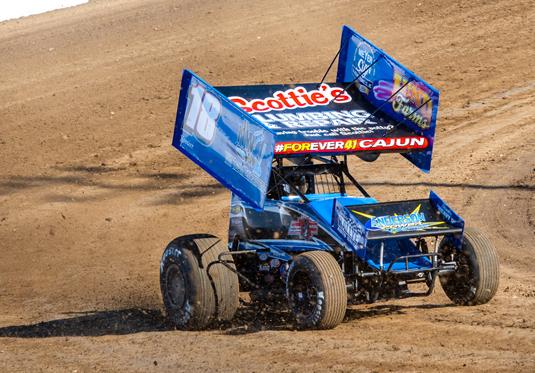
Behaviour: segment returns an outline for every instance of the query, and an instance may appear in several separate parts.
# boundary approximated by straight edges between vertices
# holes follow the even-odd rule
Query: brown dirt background
[[[418,0],[322,1],[237,1],[97,0],[83,6],[0,23],[0,371],[254,371],[535,371],[535,117],[535,2],[531,0],[461,1]],[[243,305],[234,324],[201,333],[167,330],[162,317],[158,275],[159,258],[166,243],[177,235],[206,231],[225,236],[229,193],[170,146],[182,67],[190,67],[213,85],[318,81],[338,47],[341,24],[350,24],[442,91],[436,150],[432,173],[425,176],[398,155],[386,156],[371,164],[355,161],[352,168],[377,199],[422,198],[433,188],[469,222],[490,235],[500,254],[502,275],[499,293],[489,304],[476,307],[453,307],[440,288],[430,297],[352,307],[344,324],[331,331],[292,331],[283,315],[262,313]]]

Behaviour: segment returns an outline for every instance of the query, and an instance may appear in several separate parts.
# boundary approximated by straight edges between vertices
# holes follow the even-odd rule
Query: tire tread
[[[325,286],[325,299],[327,300],[325,304],[325,314],[319,323],[315,328],[322,329],[329,329],[333,328],[342,322],[345,316],[347,305],[347,293],[345,280],[340,267],[336,260],[330,253],[322,251],[310,251],[299,255],[309,259],[317,268]]]
[[[199,238],[194,240],[201,254],[203,266],[207,273],[216,296],[216,316],[219,321],[228,321],[232,319],[239,305],[239,285],[237,275],[231,271],[226,267],[218,262],[220,254],[228,251],[228,248],[223,244],[219,238],[213,237]],[[231,267],[235,269],[235,265],[230,256],[226,256],[225,259]]]
[[[479,278],[480,282],[473,300],[468,302],[469,305],[477,305],[486,303],[491,300],[496,293],[499,285],[499,260],[496,250],[488,238],[479,231],[473,228],[465,228],[465,238],[468,238],[469,245],[471,245],[479,265]]]

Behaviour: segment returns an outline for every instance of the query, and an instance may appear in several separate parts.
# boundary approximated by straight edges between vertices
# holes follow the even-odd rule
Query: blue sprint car
[[[388,299],[431,295],[438,277],[447,296],[458,305],[475,305],[488,302],[497,291],[499,275],[498,257],[492,244],[482,233],[465,226],[464,221],[433,191],[424,199],[388,202],[380,202],[371,197],[351,173],[348,164],[351,157],[371,162],[384,153],[399,153],[424,172],[430,171],[439,98],[438,91],[352,29],[344,25],[339,52],[336,82],[293,84],[213,87],[189,70],[183,72],[173,145],[232,192],[228,241],[204,233],[177,237],[165,248],[160,265],[160,280],[163,299],[169,319],[179,328],[203,329],[217,321],[232,320],[239,304],[239,292],[249,292],[254,301],[288,306],[299,328],[333,328],[343,320],[348,304],[359,304]]]

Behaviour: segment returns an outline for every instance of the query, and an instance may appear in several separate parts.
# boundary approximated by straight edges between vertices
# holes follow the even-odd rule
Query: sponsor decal
[[[276,268],[280,267],[281,263],[281,261],[279,259],[275,258],[270,260],[270,267],[272,268]]]
[[[379,216],[375,216],[367,214],[354,210],[353,211],[354,213],[369,219],[365,225],[368,230],[373,231],[384,231],[393,234],[401,232],[423,231],[431,229],[436,229],[447,228],[444,221],[428,222],[424,213],[420,213],[421,204],[419,204],[411,213],[398,215],[399,214]]]
[[[322,128],[330,128],[344,126],[354,126],[366,122],[367,126],[359,128],[359,131],[363,131],[370,130],[370,125],[377,125],[377,118],[366,111],[362,109],[353,109],[355,110],[321,111],[294,113],[281,113],[253,114],[253,116],[269,128],[277,130],[282,129],[295,129]]]
[[[217,122],[220,116],[222,109],[221,101],[214,95],[209,92],[195,80],[192,80],[189,90],[188,97],[188,103],[187,110],[185,115],[183,129],[196,137],[202,143],[208,146],[213,142],[217,126]]]
[[[350,102],[352,99],[350,95],[341,88],[337,87],[332,87],[327,84],[322,84],[318,89],[308,90],[304,87],[300,86],[283,91],[275,91],[272,96],[262,99],[254,99],[248,100],[239,96],[231,96],[228,98],[236,104],[247,113],[260,113],[272,111],[279,111],[319,106],[325,106],[333,102],[338,104]]]
[[[314,221],[304,217],[302,217],[292,221],[289,228],[288,235],[293,236],[297,236],[302,239],[310,240],[313,236],[317,236],[318,232],[318,224]]]
[[[348,210],[337,201],[335,204],[335,213],[333,217],[333,226],[339,234],[343,237],[356,249],[363,249],[366,245],[364,228]]]
[[[363,40],[357,39],[351,65],[353,78],[359,77],[359,91],[366,95],[370,95],[379,101],[389,101],[390,105],[390,109],[393,113],[405,117],[422,129],[428,129],[431,125],[433,106],[433,102],[431,99],[432,91],[422,82],[417,80],[409,81],[407,75],[407,71],[397,66],[386,63],[381,63],[373,64],[381,58],[381,53],[372,45]],[[393,98],[392,95],[397,92]]]
[[[364,84],[359,86],[359,90],[367,95],[369,91],[369,87],[373,85],[372,81],[376,73],[375,71],[375,67],[371,66],[376,58],[375,56],[374,49],[367,43],[363,41],[358,43],[354,56],[352,67],[353,77],[355,78],[360,75],[359,81]]]
[[[407,78],[396,71],[392,81],[379,80],[373,88],[374,97],[378,100],[385,101],[389,99],[391,95],[405,85],[391,101],[391,106],[393,111],[405,117],[422,129],[426,129],[430,127],[433,107],[433,103],[426,87],[423,83],[415,81],[407,83]]]
[[[275,154],[296,154],[313,153],[338,152],[378,151],[412,149],[424,149],[428,147],[428,142],[427,138],[419,136],[411,137],[375,138],[351,139],[329,140],[308,141],[280,142],[275,145]]]

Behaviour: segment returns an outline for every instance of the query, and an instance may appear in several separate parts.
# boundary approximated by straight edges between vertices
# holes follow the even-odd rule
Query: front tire
[[[347,304],[347,293],[345,279],[338,263],[330,253],[321,251],[309,251],[295,257],[289,269],[286,288],[289,305],[299,328],[331,329],[341,323],[345,315]]]
[[[487,237],[477,230],[470,228],[466,228],[464,234],[463,245],[461,251],[456,250],[447,239],[442,241],[440,246],[439,251],[446,260],[452,260],[456,262],[458,267],[456,271],[451,273],[446,273],[440,276],[440,281],[443,289],[447,296],[455,303],[461,305],[477,305],[489,302],[493,297],[498,289],[499,281],[499,259],[495,248]]]
[[[219,255],[228,250],[217,237],[209,235],[191,235],[177,238],[168,245],[163,254],[160,265],[160,283],[163,301],[169,319],[177,328],[193,330],[204,329],[216,320],[225,321],[232,319],[239,304],[239,292],[237,275],[219,262]],[[230,267],[235,268],[231,257],[221,257]]]

